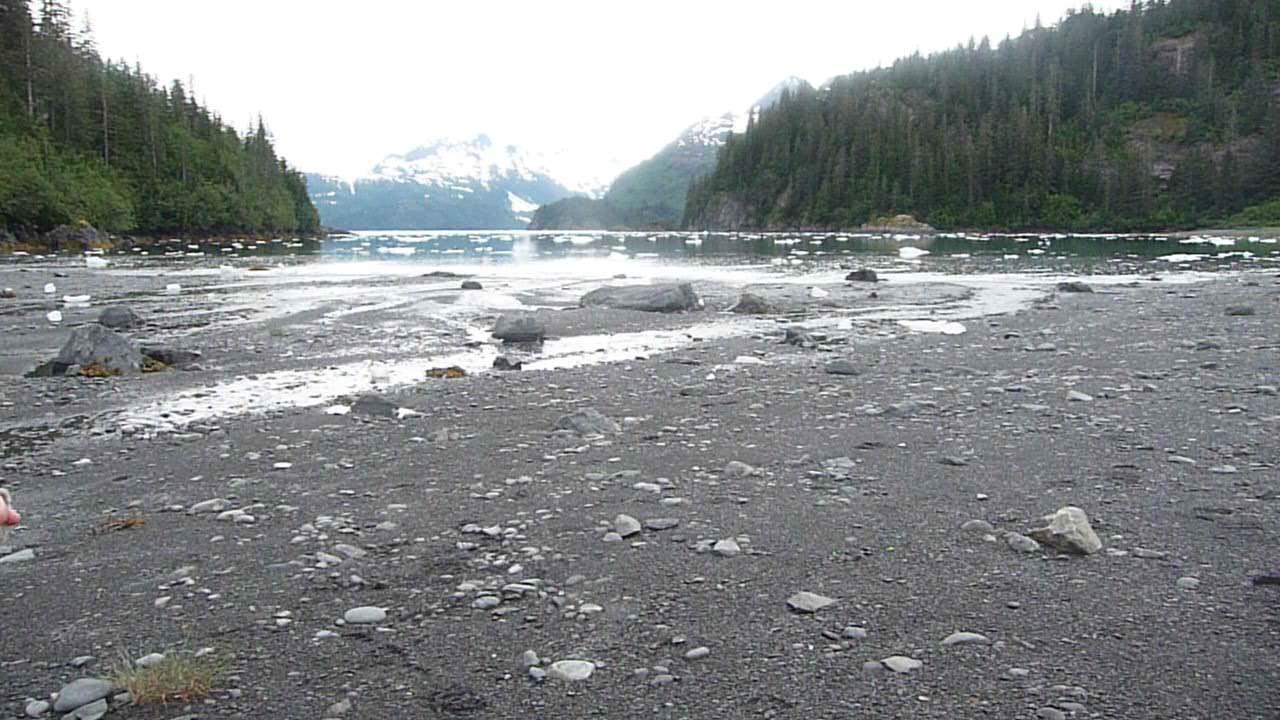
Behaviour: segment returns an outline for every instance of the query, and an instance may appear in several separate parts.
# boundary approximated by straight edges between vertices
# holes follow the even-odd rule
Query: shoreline
[[[1155,718],[1226,711],[1262,718],[1279,711],[1275,592],[1247,586],[1247,576],[1280,562],[1280,509],[1271,486],[1277,467],[1280,277],[1259,270],[1190,284],[1116,283],[1091,294],[1056,294],[1016,312],[966,320],[966,334],[842,333],[812,349],[782,345],[777,332],[756,332],[613,363],[422,382],[383,395],[420,415],[395,420],[301,409],[212,420],[153,438],[76,432],[3,460],[0,484],[12,487],[28,525],[10,538],[34,560],[0,565],[0,626],[41,628],[20,643],[0,643],[0,705],[14,715],[74,677],[104,673],[115,656],[211,648],[228,672],[209,702],[151,710],[119,706],[107,717],[321,717],[338,700],[350,700],[354,716],[595,717],[645,713],[660,717],[722,717],[726,707],[753,717],[1029,717],[1073,702],[1104,718]],[[1064,504],[1083,507],[1105,547],[1096,556],[1064,558],[1049,550],[1019,555],[998,533],[1027,531]],[[91,396],[114,394],[112,381],[5,381],[0,418],[13,418],[20,396],[42,403],[22,412],[67,419]],[[289,316],[236,329],[216,353],[250,345],[274,350],[251,361],[262,372],[277,365],[280,350],[346,337],[332,327],[325,339],[292,329],[308,317]],[[519,657],[527,649],[550,661],[577,659],[595,664],[588,681],[531,680]],[[559,417],[588,406],[617,421],[621,432],[591,439],[556,430]],[[214,497],[246,511],[252,522],[219,521],[187,510]],[[788,611],[786,599],[803,590],[834,598],[836,604],[811,614]],[[389,608],[380,627],[336,624],[358,605]],[[606,541],[619,513],[651,526],[620,542]],[[863,668],[894,654],[924,662],[908,674]],[[134,529],[96,533],[103,520],[134,514],[146,520]],[[940,641],[958,630],[983,634],[985,643],[944,647]],[[740,552],[701,551],[702,542],[728,539]],[[970,519],[994,525],[992,537],[959,529]],[[851,362],[856,375],[829,375],[828,362]],[[80,654],[99,658],[80,671],[65,664]],[[363,321],[375,327],[388,311],[373,309]],[[1236,305],[1254,308],[1254,315],[1227,316]],[[642,328],[671,319],[635,317]]]

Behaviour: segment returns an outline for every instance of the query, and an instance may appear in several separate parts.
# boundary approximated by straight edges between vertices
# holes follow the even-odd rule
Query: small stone
[[[226,510],[231,505],[230,501],[222,498],[215,498],[194,504],[187,510],[187,514],[194,515],[213,513],[220,513]]]
[[[387,614],[385,609],[379,607],[367,606],[361,606],[349,610],[345,612],[343,617],[344,621],[350,624],[375,624],[384,622],[387,618]]]
[[[923,666],[923,662],[910,657],[894,655],[880,661],[880,663],[890,670],[896,673],[903,674],[909,673]]]
[[[1179,578],[1176,582],[1176,586],[1181,589],[1188,590],[1193,590],[1198,588],[1201,582],[1198,578],[1187,576]]]
[[[686,652],[684,656],[686,660],[697,660],[709,656],[711,651],[708,647],[700,646]]]
[[[616,533],[622,538],[626,538],[641,532],[642,527],[640,522],[635,518],[629,515],[623,514],[619,514],[614,520],[614,528]]]
[[[732,539],[723,539],[716,542],[712,548],[713,552],[723,557],[735,557],[741,553],[741,549],[738,543]]]
[[[74,668],[82,668],[95,661],[97,657],[90,655],[83,655],[75,658],[70,661],[70,666]]]
[[[866,639],[868,636],[868,632],[865,628],[857,626],[847,626],[842,631],[841,636],[846,639],[857,640]]]
[[[1256,314],[1256,309],[1250,306],[1231,306],[1226,309],[1225,314],[1228,316],[1234,316],[1238,317],[1243,316],[1252,316]]]
[[[135,660],[135,664],[137,667],[144,668],[152,667],[161,663],[165,660],[165,655],[160,653],[151,653]]]
[[[726,477],[735,477],[737,478],[755,476],[761,473],[758,469],[746,463],[734,460],[728,463],[721,473]]]
[[[490,610],[497,607],[501,602],[501,598],[490,595],[486,595],[478,598],[472,602],[471,607],[478,610]]]
[[[1016,551],[1029,554],[1039,552],[1041,548],[1039,544],[1034,540],[1024,535],[1017,533],[1011,532],[1006,534],[1005,539],[1007,546]]]
[[[539,682],[543,681],[547,676],[547,671],[539,667],[529,667],[527,671],[528,676],[533,680]]]
[[[1009,668],[1006,675],[1012,679],[1020,679],[1028,677],[1030,674],[1030,670],[1019,667]]]
[[[790,609],[796,612],[805,613],[813,613],[830,606],[838,602],[834,599],[810,592],[806,591],[802,591],[796,593],[787,599],[787,604]]]
[[[559,680],[568,681],[582,681],[590,678],[597,667],[591,662],[576,660],[563,660],[553,663],[548,669],[548,677]]]
[[[1102,547],[1102,543],[1090,525],[1086,514],[1082,509],[1072,506],[1067,506],[1044,518],[1049,526],[1032,531],[1029,536],[1036,541],[1062,551],[1084,555],[1097,553]]]
[[[540,664],[540,659],[537,653],[532,650],[526,650],[520,655],[519,664],[522,669],[527,669],[536,666]]]
[[[948,636],[942,641],[942,645],[948,647],[956,645],[983,644],[989,644],[991,640],[982,634],[970,632],[955,632]]]
[[[1066,714],[1062,711],[1056,708],[1050,707],[1042,707],[1037,712],[1036,717],[1040,720],[1066,720]]]
[[[972,519],[964,523],[961,527],[961,531],[983,534],[987,534],[994,531],[994,527],[988,521],[977,519]]]
[[[826,374],[846,377],[857,376],[861,374],[860,368],[848,360],[840,359],[829,362],[825,365],[824,370]]]
[[[4,556],[0,556],[0,565],[22,562],[32,561],[36,557],[33,549],[28,548],[23,550],[9,554]]]
[[[873,661],[864,661],[862,668],[864,672],[882,672],[887,670],[886,666],[879,661]]]
[[[1073,390],[1068,393],[1068,400],[1076,402],[1091,402],[1094,400],[1093,396],[1076,390]]]
[[[662,531],[672,529],[678,526],[681,522],[677,519],[671,518],[653,518],[645,520],[645,526],[648,530],[655,531]]]
[[[1142,559],[1151,559],[1162,560],[1167,557],[1167,553],[1160,551],[1151,550],[1139,547],[1135,547],[1132,552],[1133,556]]]
[[[45,715],[50,709],[50,703],[43,700],[31,700],[25,705],[24,710],[25,715],[29,718],[39,718]]]
[[[352,702],[348,699],[344,699],[329,706],[326,713],[329,716],[340,716],[345,714],[352,709]]]

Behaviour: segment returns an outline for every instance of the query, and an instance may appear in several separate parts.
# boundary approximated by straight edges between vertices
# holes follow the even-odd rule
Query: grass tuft
[[[184,703],[206,697],[213,691],[222,674],[222,666],[211,658],[198,658],[188,655],[175,654],[152,666],[140,667],[129,661],[124,661],[117,665],[109,678],[114,684],[128,692],[136,705]]]

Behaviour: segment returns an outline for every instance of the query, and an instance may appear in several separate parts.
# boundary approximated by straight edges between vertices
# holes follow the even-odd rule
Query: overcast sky
[[[871,2],[856,0],[650,0],[622,3],[599,0],[219,0],[70,0],[77,13],[89,12],[100,50],[111,59],[140,60],[145,71],[165,81],[194,78],[195,93],[232,125],[242,129],[261,111],[284,157],[303,170],[349,175],[361,174],[388,153],[404,152],[440,136],[467,137],[483,131],[498,139],[545,151],[572,147],[587,165],[615,159],[628,165],[649,156],[698,118],[744,107],[785,77],[795,74],[817,85],[835,75],[885,64],[902,55],[950,48],[972,36],[999,39],[1033,25],[1038,15],[1049,25],[1082,1],[1058,0],[882,0]],[[1110,10],[1128,4],[1128,0],[1096,0],[1095,8]]]

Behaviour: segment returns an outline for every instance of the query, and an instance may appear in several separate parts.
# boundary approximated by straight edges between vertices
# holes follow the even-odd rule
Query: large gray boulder
[[[130,308],[123,306],[111,306],[103,309],[98,319],[99,324],[112,329],[122,329],[134,327],[141,323],[141,318]]]
[[[560,418],[557,422],[556,429],[571,431],[579,435],[587,436],[592,435],[607,435],[619,433],[622,429],[617,422],[593,408],[586,408]]]
[[[618,309],[668,313],[692,310],[701,306],[701,300],[689,283],[661,284],[612,287],[608,286],[596,289],[583,296],[580,301],[581,307],[606,307]]]
[[[752,293],[742,293],[737,302],[730,310],[734,313],[739,314],[758,315],[777,313],[777,309],[770,303],[763,298]]]
[[[1102,549],[1102,543],[1091,526],[1085,512],[1078,507],[1067,506],[1044,518],[1048,525],[1028,533],[1029,537],[1044,545],[1066,552],[1084,555],[1093,554]]]
[[[33,372],[33,376],[58,376],[76,368],[83,374],[119,375],[142,372],[144,356],[137,346],[127,338],[99,324],[89,324],[74,330],[55,359],[42,365]]]
[[[540,342],[545,338],[546,332],[545,324],[534,315],[527,313],[523,314],[505,314],[499,317],[492,332],[493,337],[509,343],[521,343]]]

